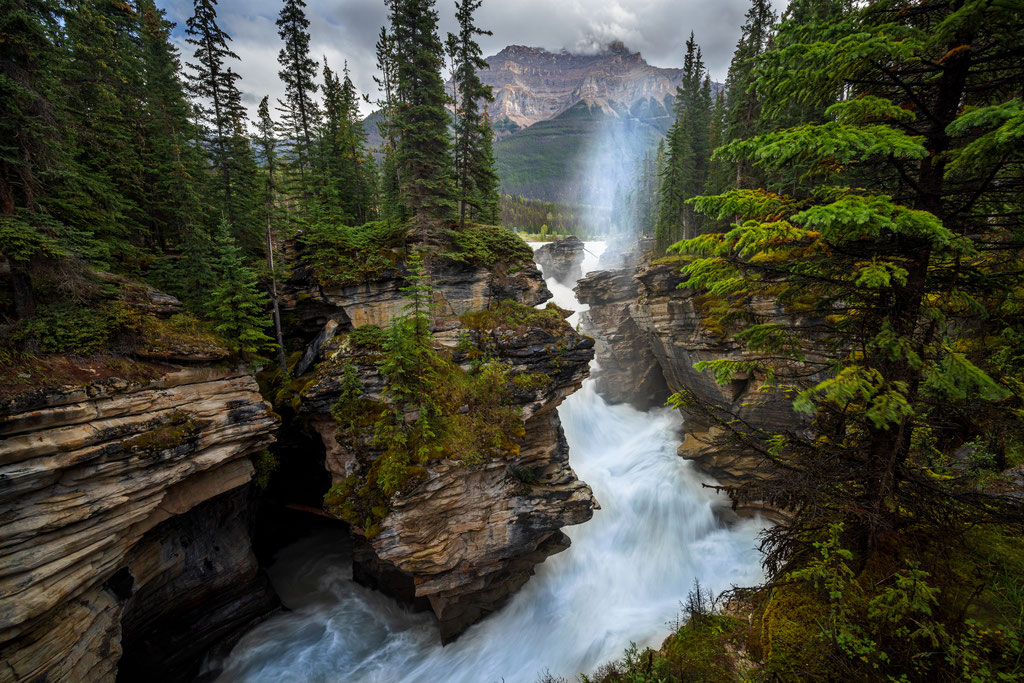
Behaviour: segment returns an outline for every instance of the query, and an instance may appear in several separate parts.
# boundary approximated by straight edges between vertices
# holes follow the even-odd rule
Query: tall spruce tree
[[[170,32],[173,25],[165,19],[163,11],[156,8],[153,0],[140,0],[141,28],[140,36],[145,87],[142,94],[145,99],[142,144],[142,184],[146,207],[142,220],[146,230],[161,250],[171,243],[184,241],[199,222],[202,212],[196,180],[201,174],[201,152],[194,144],[197,134],[191,119],[192,109],[184,95],[184,86],[180,78],[181,66],[177,51],[170,42]]]
[[[419,239],[428,241],[435,240],[439,221],[449,218],[453,208],[450,143],[448,131],[449,115],[445,107],[446,97],[440,71],[444,61],[442,44],[437,32],[437,14],[434,0],[393,0],[391,7],[391,32],[394,48],[396,106],[393,115],[392,124],[397,135],[396,158],[403,199],[414,219],[414,228]]]
[[[346,63],[341,81],[324,60],[324,121],[320,137],[323,149],[324,189],[322,200],[327,215],[334,221],[349,224],[363,224],[375,215],[373,199],[375,168],[366,146],[366,136],[359,114],[359,99]]]
[[[213,241],[213,265],[217,280],[206,302],[207,313],[217,332],[225,336],[239,353],[251,355],[260,353],[272,345],[272,339],[263,332],[269,325],[265,309],[268,297],[260,290],[255,273],[247,266],[241,250],[235,243],[226,220],[222,220]]]
[[[129,260],[137,255],[135,242],[145,212],[142,182],[142,132],[144,87],[141,57],[137,44],[140,23],[132,5],[112,0],[98,2],[80,3],[65,18],[65,30],[70,56],[64,76],[65,107],[75,112],[74,125],[66,127],[67,139],[73,146],[77,190],[66,196],[74,205],[75,220],[87,224],[97,239],[92,257],[100,261]]]
[[[703,61],[701,51],[691,33],[686,45],[682,83],[677,90],[674,106],[675,121],[666,136],[665,167],[662,175],[656,232],[657,249],[662,250],[679,239],[693,237],[700,233],[703,222],[686,200],[705,192],[710,154],[710,128],[712,116],[711,85]]]
[[[455,198],[457,202],[460,227],[464,229],[467,216],[478,219],[483,216],[485,203],[492,207],[497,185],[497,176],[493,163],[493,156],[488,159],[486,146],[491,145],[493,134],[488,119],[480,107],[495,100],[491,87],[483,84],[476,71],[486,69],[488,65],[476,40],[478,36],[488,36],[493,34],[474,25],[474,14],[483,0],[456,0],[456,20],[459,26],[458,34],[448,33],[447,48],[452,60],[453,106],[455,119],[453,152],[455,176]],[[487,211],[490,216],[494,211]]]
[[[11,295],[14,318],[32,317],[36,308],[31,273],[41,261],[65,254],[67,250],[60,237],[60,226],[47,212],[47,180],[63,174],[67,157],[66,146],[60,124],[58,73],[63,57],[57,46],[62,18],[60,3],[43,0],[3,0],[0,4],[0,35],[19,36],[18,40],[0,40],[0,129],[0,253],[10,267]]]
[[[480,131],[479,152],[479,165],[475,173],[476,189],[478,204],[473,215],[479,221],[486,224],[497,225],[500,219],[500,196],[499,187],[500,179],[496,171],[496,159],[493,145],[495,136],[487,106],[485,105]]]
[[[278,361],[282,378],[287,375],[287,366],[278,294],[277,275],[274,256],[275,244],[274,224],[276,217],[277,173],[277,141],[275,137],[275,125],[270,112],[269,103],[269,96],[265,96],[259,104],[256,123],[257,133],[256,141],[264,161],[265,175],[264,191],[265,221],[265,240],[266,260],[270,283],[270,292],[273,320],[278,351]]]
[[[754,71],[756,59],[768,49],[777,17],[768,0],[752,0],[751,6],[746,14],[740,37],[733,55],[725,85],[727,108],[727,120],[722,142],[749,138],[756,134],[760,117],[760,98],[754,87],[756,77]],[[743,161],[737,161],[735,171],[735,186],[740,189],[747,183],[757,182],[755,178],[745,179],[747,168]]]
[[[227,46],[232,38],[217,25],[216,0],[194,0],[194,14],[186,22],[186,42],[195,47],[194,61],[186,63],[190,71],[187,81],[189,91],[195,99],[195,107],[202,130],[203,143],[208,147],[212,165],[218,177],[215,194],[217,205],[233,229],[237,229],[236,204],[234,196],[234,170],[237,145],[233,139],[237,131],[237,115],[233,103],[240,102],[236,81],[241,77],[226,66],[226,60],[239,60],[238,56]]]
[[[398,102],[397,95],[397,70],[394,38],[388,32],[386,27],[382,27],[375,47],[376,51],[377,70],[381,76],[373,76],[380,95],[376,103],[382,115],[377,123],[378,131],[383,143],[379,185],[380,207],[381,218],[388,220],[401,220],[407,217],[407,210],[401,199],[401,184],[397,157],[398,139],[395,116]]]
[[[276,24],[284,44],[278,56],[278,61],[282,68],[278,74],[285,86],[285,99],[281,104],[284,128],[288,137],[291,141],[290,150],[299,173],[303,194],[310,194],[310,188],[306,186],[307,177],[312,177],[312,152],[315,132],[319,121],[319,108],[314,98],[318,88],[315,80],[317,76],[317,62],[310,57],[309,50],[310,37],[308,33],[309,22],[304,11],[306,4],[303,0],[285,0]]]

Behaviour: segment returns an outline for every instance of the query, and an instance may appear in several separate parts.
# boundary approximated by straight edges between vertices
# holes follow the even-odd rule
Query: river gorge
[[[714,591],[755,584],[761,579],[756,535],[763,523],[757,518],[723,522],[717,512],[728,504],[700,484],[706,480],[692,463],[677,456],[681,426],[680,415],[665,407],[642,412],[626,404],[609,405],[596,390],[595,380],[589,379],[558,408],[575,472],[591,486],[600,505],[591,521],[565,529],[573,545],[539,565],[535,576],[501,610],[473,626],[453,643],[441,647],[433,618],[401,609],[389,597],[353,582],[349,543],[343,531],[321,531],[280,550],[268,573],[287,610],[266,621],[242,638],[225,662],[207,662],[207,668],[225,668],[218,681],[374,681],[531,682],[545,672],[570,678],[620,656],[629,643],[657,647],[695,580]],[[585,307],[569,286],[550,276],[545,281],[559,307],[575,311],[568,321],[575,327]],[[583,275],[595,270],[606,244],[587,242],[582,265]]]

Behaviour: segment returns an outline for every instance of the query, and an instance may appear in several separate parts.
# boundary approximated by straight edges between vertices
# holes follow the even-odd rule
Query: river
[[[558,408],[570,449],[570,462],[580,478],[591,485],[601,506],[588,523],[563,529],[572,540],[572,547],[538,566],[537,573],[502,610],[470,628],[455,642],[442,648],[431,614],[410,614],[386,596],[352,582],[347,540],[341,532],[320,532],[281,550],[268,572],[285,605],[291,608],[251,630],[234,648],[218,681],[315,682],[533,683],[545,671],[571,679],[619,656],[630,643],[658,647],[695,579],[715,591],[758,582],[761,576],[755,538],[763,523],[754,519],[726,526],[713,511],[725,502],[701,486],[702,476],[676,454],[681,421],[677,413],[666,408],[642,412],[625,405],[607,405],[589,379]],[[557,305],[580,312],[582,308],[569,286],[547,279]],[[605,244],[588,241],[583,268],[585,274],[596,267]]]

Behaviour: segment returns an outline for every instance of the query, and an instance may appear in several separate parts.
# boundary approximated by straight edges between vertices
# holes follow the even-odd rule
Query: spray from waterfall
[[[598,129],[583,154],[580,167],[579,202],[591,234],[603,236],[614,252],[652,229],[655,174],[654,161],[658,140],[663,136],[657,125],[660,121],[647,116],[641,117],[622,105],[605,108],[604,114],[598,117]],[[649,115],[654,103],[634,105]]]

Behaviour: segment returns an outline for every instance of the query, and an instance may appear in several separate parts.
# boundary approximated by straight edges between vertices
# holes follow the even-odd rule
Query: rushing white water
[[[644,413],[624,405],[608,406],[588,381],[559,407],[574,469],[592,487],[602,507],[587,524],[563,529],[573,539],[571,548],[539,565],[537,575],[500,611],[472,627],[454,643],[442,648],[430,615],[407,613],[385,596],[353,583],[346,542],[338,532],[325,532],[283,549],[270,573],[284,603],[292,609],[258,626],[238,643],[228,660],[220,681],[481,682],[531,683],[545,670],[570,678],[620,656],[630,642],[657,647],[695,579],[715,591],[756,582],[761,577],[754,539],[761,523],[751,520],[727,527],[717,520],[712,506],[723,503],[706,490],[690,464],[676,456],[680,418],[667,408]],[[569,287],[548,279],[556,304],[579,311],[582,307]],[[604,243],[587,243],[584,273],[595,267]]]

